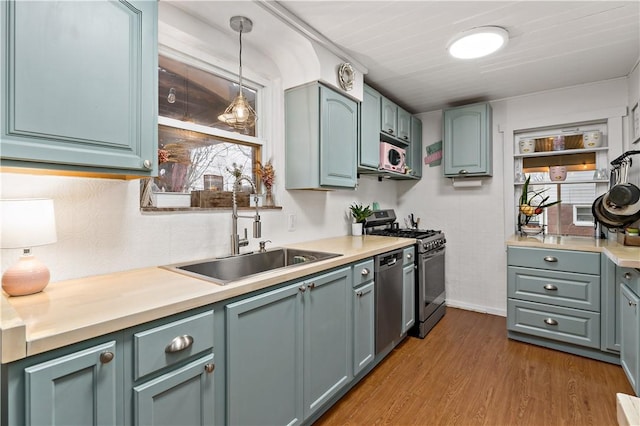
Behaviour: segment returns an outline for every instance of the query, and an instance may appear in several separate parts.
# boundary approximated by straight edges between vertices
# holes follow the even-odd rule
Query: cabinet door
[[[108,354],[115,355],[117,342],[113,341],[26,368],[24,372],[25,376],[26,414],[25,424],[30,425],[54,424],[59,425],[112,425],[121,423],[117,416],[118,391],[117,386],[117,363]]]
[[[405,333],[412,327],[415,322],[415,270],[414,263],[403,267],[403,315],[402,332]]]
[[[398,106],[397,111],[397,138],[408,143],[412,140],[411,129],[411,115],[406,111]]]
[[[380,139],[381,105],[381,96],[379,93],[368,86],[364,86],[363,101],[361,105],[361,127],[359,157],[359,166],[369,168],[378,169],[380,161]]]
[[[620,352],[620,315],[617,314],[620,304],[620,297],[619,284],[621,281],[616,279],[616,264],[605,255],[601,255],[601,328],[602,332],[601,341],[601,350],[606,351]]]
[[[0,70],[8,108],[2,108],[2,165],[36,167],[117,173],[131,173],[148,176],[157,168],[157,1],[93,1],[89,2],[45,1],[36,2],[8,1],[0,5],[0,15],[4,24]]]
[[[422,121],[414,117],[411,117],[411,140],[410,149],[408,153],[409,159],[409,166],[411,169],[411,175],[416,178],[422,178],[423,157],[422,134]]]
[[[491,109],[489,104],[476,104],[468,106],[444,110],[443,126],[444,140],[443,144],[444,176],[483,175],[491,176],[492,172],[491,133]]]
[[[397,130],[397,105],[392,102],[388,99],[383,97],[381,105],[381,132],[386,133],[393,136],[396,136]]]
[[[322,106],[320,134],[320,185],[354,188],[356,184],[357,165],[358,119],[357,103],[346,97],[321,85],[321,100]]]
[[[640,395],[640,316],[639,309],[640,298],[635,294],[623,283],[620,287],[620,314],[621,336],[621,350],[620,355],[621,365],[634,390],[636,395]]]
[[[214,357],[212,353],[184,366],[134,388],[134,425],[197,425],[201,426],[214,424],[214,380],[213,376],[214,368]]]
[[[305,419],[312,414],[347,384],[353,378],[352,357],[352,322],[351,301],[352,283],[351,268],[343,268],[306,281],[306,290],[304,301],[304,386]]]
[[[303,374],[302,341],[303,323],[302,282],[230,304],[226,307],[227,317],[227,420],[230,425],[280,425],[301,423],[303,415]]]
[[[375,354],[375,338],[374,327],[375,322],[374,311],[374,283],[370,282],[353,290],[353,313],[354,323],[353,328],[354,376],[356,375],[370,363],[374,360]]]

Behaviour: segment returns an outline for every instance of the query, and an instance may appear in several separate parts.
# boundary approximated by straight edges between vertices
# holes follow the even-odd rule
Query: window
[[[541,213],[531,217],[529,223],[545,226],[545,233],[559,235],[593,236],[594,219],[591,213],[591,205],[598,196],[606,191],[608,184],[607,168],[608,164],[607,127],[605,123],[583,123],[564,128],[535,129],[517,133],[515,139],[515,194],[516,216],[519,212],[518,201],[522,192],[522,185],[527,176],[530,180],[529,187],[529,198],[538,193],[531,204],[536,207],[543,199],[545,204],[561,199],[561,203],[545,208]]]
[[[159,176],[153,179],[152,191],[155,195],[152,200],[162,193],[177,193],[188,194],[192,191],[207,189],[230,191],[235,181],[230,172],[235,165],[242,168],[244,174],[255,180],[255,168],[260,159],[261,145],[256,136],[256,128],[252,127],[241,133],[218,119],[237,94],[238,88],[237,82],[217,74],[213,68],[199,67],[160,54],[158,67],[159,99],[158,156],[159,164]],[[257,112],[258,90],[243,86],[243,93]],[[208,182],[216,182],[215,188],[209,184],[205,187],[205,175]],[[182,202],[174,207],[189,207]],[[153,206],[170,207],[165,204],[157,203]],[[144,208],[145,202],[141,201]]]

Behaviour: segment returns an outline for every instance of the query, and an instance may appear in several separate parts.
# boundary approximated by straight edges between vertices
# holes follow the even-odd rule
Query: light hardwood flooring
[[[322,417],[316,422],[315,426],[330,425],[551,425],[616,425],[616,392],[634,394],[621,368],[615,365],[511,340],[506,335],[506,318],[457,309],[448,308],[445,316],[424,340],[410,337],[406,339],[377,367]]]

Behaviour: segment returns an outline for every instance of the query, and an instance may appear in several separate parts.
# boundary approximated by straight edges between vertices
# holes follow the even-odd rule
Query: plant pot
[[[519,150],[521,154],[533,153],[535,150],[535,139],[521,139],[519,142]]]
[[[549,176],[551,181],[563,181],[566,179],[567,175],[567,170],[566,166],[552,166],[550,167],[549,168]]]
[[[352,235],[355,236],[361,236],[363,232],[363,224],[361,223],[352,223]]]

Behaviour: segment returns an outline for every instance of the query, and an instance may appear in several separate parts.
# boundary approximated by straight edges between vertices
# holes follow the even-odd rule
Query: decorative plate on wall
[[[344,63],[340,65],[338,71],[338,75],[339,83],[342,88],[347,91],[351,90],[353,87],[354,75],[354,71],[350,63]]]

